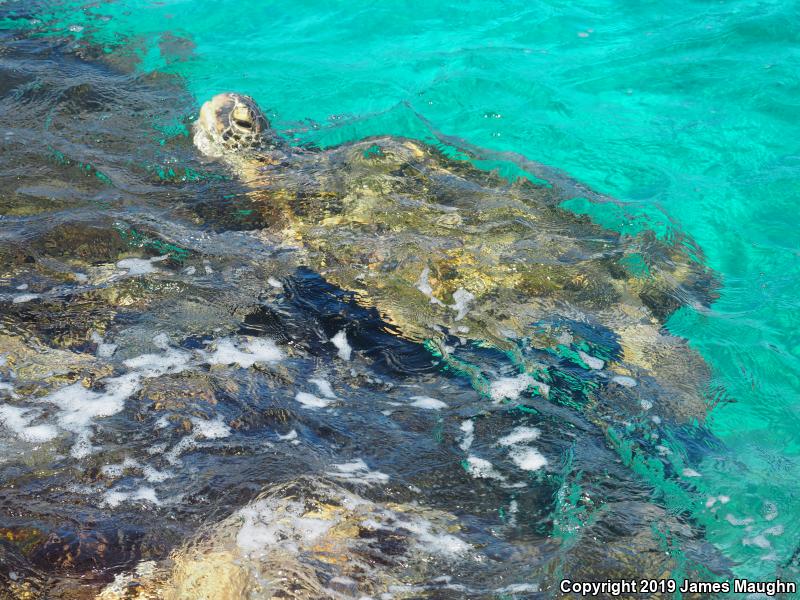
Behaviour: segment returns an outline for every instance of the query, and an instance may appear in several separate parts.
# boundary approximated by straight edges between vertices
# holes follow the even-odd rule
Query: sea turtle
[[[686,239],[667,244],[646,233],[632,238],[619,235],[559,207],[564,197],[557,183],[522,180],[510,183],[496,174],[479,170],[466,161],[452,159],[436,148],[408,138],[383,136],[347,143],[326,150],[292,147],[279,137],[251,97],[224,92],[204,104],[194,125],[194,145],[207,156],[222,159],[238,174],[266,224],[262,238],[297,249],[298,262],[322,274],[329,282],[353,293],[360,304],[375,307],[402,337],[427,343],[448,359],[455,340],[469,340],[507,353],[522,371],[535,372],[534,349],[555,353],[589,370],[602,368],[623,387],[632,387],[640,376],[654,378],[673,391],[662,395],[680,421],[703,417],[707,409],[698,390],[708,378],[708,368],[683,340],[663,333],[664,321],[677,307],[687,304],[701,304],[713,296],[714,279],[708,270],[689,256]],[[584,335],[585,325],[608,333],[616,350],[599,349]],[[477,373],[469,375],[481,386]]]

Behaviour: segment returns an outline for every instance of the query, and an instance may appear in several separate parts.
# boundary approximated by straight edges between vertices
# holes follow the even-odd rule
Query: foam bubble
[[[88,431],[80,431],[77,435],[70,450],[70,455],[76,459],[81,459],[86,457],[93,453],[95,449],[91,443],[90,435]]]
[[[550,390],[548,385],[538,381],[528,374],[521,374],[515,377],[502,377],[492,382],[490,388],[490,395],[494,402],[499,402],[505,399],[516,400],[526,390],[531,387],[537,388],[546,398]]]
[[[237,515],[242,521],[236,536],[237,546],[247,554],[260,554],[275,546],[283,546],[290,551],[294,551],[299,547],[309,547],[336,523],[317,515],[311,517],[303,514],[302,505],[290,504],[280,508],[268,500],[259,500],[239,510]]]
[[[167,350],[171,345],[171,341],[169,337],[166,333],[162,332],[154,336],[152,340],[153,344],[158,348],[162,350]]]
[[[206,355],[206,362],[213,365],[228,365],[237,364],[243,368],[248,368],[257,363],[272,363],[283,359],[283,354],[271,339],[263,338],[250,338],[237,346],[232,339],[227,338],[217,341],[215,352]]]
[[[760,534],[752,537],[747,537],[743,539],[742,544],[748,546],[755,546],[762,549],[767,549],[771,547],[771,542],[763,535]]]
[[[472,420],[465,420],[460,424],[460,429],[464,434],[463,440],[459,443],[459,447],[464,451],[468,451],[472,444],[474,440],[474,424]]]
[[[475,295],[467,291],[463,288],[458,288],[453,294],[454,304],[450,307],[457,312],[454,321],[461,321],[467,314],[469,310],[468,305],[475,299]]]
[[[167,452],[164,455],[165,459],[171,464],[180,466],[181,462],[179,457],[186,451],[197,447],[198,444],[194,435],[190,435],[182,438]]]
[[[636,380],[630,377],[626,376],[616,375],[611,380],[616,383],[622,386],[631,388],[636,386],[637,384]]]
[[[205,420],[197,418],[191,418],[194,433],[202,436],[207,439],[220,439],[230,436],[232,432],[229,426],[225,424],[221,416],[213,420]]]
[[[321,398],[310,393],[304,392],[298,392],[295,397],[295,400],[308,407],[313,408],[323,408],[328,406],[331,404],[331,400]]]
[[[65,429],[75,431],[87,426],[94,418],[110,416],[123,410],[125,400],[138,390],[143,379],[183,370],[188,365],[188,354],[176,351],[171,351],[164,355],[143,355],[124,361],[124,365],[134,370],[123,375],[105,380],[105,392],[97,392],[90,390],[77,383],[65,387],[43,398],[42,401],[60,406],[59,422]]]
[[[141,376],[137,373],[130,373],[106,381],[106,392],[97,392],[87,389],[80,383],[75,383],[56,391],[41,400],[59,406],[58,421],[60,426],[64,429],[78,433],[96,418],[111,416],[121,411],[124,407],[124,401],[138,389]]]
[[[144,379],[156,377],[169,373],[179,373],[189,366],[191,357],[188,353],[172,349],[163,354],[147,354],[132,358],[122,363],[132,371],[122,375],[104,380],[105,389],[101,392],[88,389],[78,382],[60,389],[38,400],[58,407],[56,418],[59,426],[78,435],[71,451],[72,457],[81,458],[92,452],[88,428],[95,419],[111,416],[122,411],[126,400],[139,390]]]
[[[162,482],[166,480],[175,476],[174,472],[168,471],[161,471],[150,465],[145,465],[142,469],[144,477],[148,482],[157,483]]]
[[[191,359],[191,355],[186,352],[175,349],[169,349],[165,347],[166,352],[162,354],[145,354],[124,361],[123,364],[127,367],[134,370],[142,378],[146,378],[155,377],[169,373],[178,373],[184,370],[190,365]],[[159,340],[158,335],[157,340],[163,343],[163,339]]]
[[[158,272],[157,268],[153,266],[155,263],[163,261],[169,258],[169,255],[159,256],[151,259],[129,258],[118,261],[116,264],[117,268],[127,271],[127,275],[132,276],[138,276]]]
[[[137,501],[136,500],[149,502],[156,505],[160,505],[161,501],[157,497],[155,491],[152,487],[142,486],[136,489],[128,491],[112,490],[106,491],[103,497],[103,503],[112,508],[117,506],[123,502]]]
[[[332,399],[336,399],[337,397],[334,392],[330,384],[327,380],[320,378],[313,378],[308,381],[315,385],[318,389],[320,393],[324,397]]]
[[[510,446],[516,444],[532,441],[536,440],[540,435],[540,432],[537,428],[520,426],[513,429],[511,433],[499,439],[498,444],[505,446]]]
[[[429,410],[439,410],[447,407],[446,403],[440,400],[434,398],[423,396],[414,396],[410,399],[414,401],[409,405],[412,406]]]
[[[496,592],[503,594],[511,594],[532,593],[536,593],[540,591],[540,588],[538,584],[512,584],[496,590]]]
[[[482,479],[492,479],[500,481],[505,481],[505,477],[494,469],[492,463],[487,460],[471,455],[466,458],[466,470],[472,477]]]
[[[413,520],[401,522],[401,527],[413,533],[417,538],[418,543],[428,552],[445,556],[452,557],[463,555],[472,548],[469,544],[453,535],[441,533],[433,533],[431,523],[421,519],[411,519]]]
[[[273,277],[269,277],[266,282],[272,287],[278,289],[283,289],[283,284],[277,279]]]
[[[351,462],[331,465],[335,471],[331,476],[350,481],[362,483],[369,485],[376,483],[385,483],[389,480],[389,476],[379,471],[372,471],[362,459],[357,459]]]
[[[421,273],[416,283],[416,288],[429,298],[430,303],[444,306],[443,302],[433,296],[433,291],[430,285],[429,280],[430,269],[426,266]]]
[[[25,441],[33,443],[40,443],[49,441],[57,437],[58,433],[57,429],[50,425],[44,424],[31,426],[30,423],[38,416],[39,411],[8,405],[0,405],[0,422],[6,428],[14,433]]]
[[[96,354],[97,358],[111,358],[118,348],[117,344],[109,343],[101,343],[97,345]]]
[[[342,360],[349,361],[352,353],[352,349],[348,343],[345,330],[341,330],[330,340],[338,350],[338,355]]]
[[[20,303],[24,303],[40,298],[40,294],[30,293],[24,293],[20,294],[12,295],[12,303],[16,304]]]
[[[521,469],[529,471],[535,471],[547,465],[548,461],[539,451],[534,448],[526,447],[513,447],[509,453],[509,458]]]
[[[731,525],[738,526],[744,526],[752,524],[754,521],[751,517],[747,517],[740,519],[729,513],[725,517],[726,521],[728,521]]]
[[[137,461],[127,457],[122,463],[104,465],[100,469],[103,474],[109,477],[117,478],[122,476],[125,469],[136,468],[141,468],[141,464]]]
[[[604,365],[604,361],[598,358],[592,356],[588,354],[583,351],[579,350],[578,353],[582,361],[592,369],[597,370],[602,369]]]

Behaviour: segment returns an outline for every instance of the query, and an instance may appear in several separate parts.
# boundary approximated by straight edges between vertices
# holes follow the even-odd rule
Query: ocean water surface
[[[275,332],[279,316],[244,311],[238,294],[263,294],[255,284],[273,271],[237,276],[263,250],[238,227],[208,227],[195,234],[175,214],[176,206],[190,206],[211,223],[217,216],[209,198],[232,198],[241,191],[229,173],[196,157],[187,128],[203,102],[223,90],[250,94],[265,110],[274,128],[293,143],[325,148],[377,134],[420,139],[511,179],[560,172],[585,185],[561,205],[623,235],[652,230],[661,240],[688,239],[687,247],[720,281],[711,305],[691,302],[671,315],[665,327],[700,353],[712,370],[705,421],[663,434],[662,451],[639,451],[621,436],[613,449],[626,474],[654,504],[692,524],[708,547],[700,556],[678,546],[675,555],[705,565],[716,577],[797,578],[800,532],[800,243],[800,39],[798,3],[774,1],[618,2],[293,2],[180,0],[52,1],[0,3],[4,180],[0,229],[19,244],[45,227],[35,215],[68,224],[71,219],[104,219],[152,253],[133,258],[120,254],[119,270],[185,269],[222,278],[207,290],[233,323],[245,320],[251,329],[229,327],[205,350],[191,324],[181,325],[183,338],[148,346],[159,330],[129,316],[136,332],[126,339],[117,321],[114,344],[139,343],[105,394],[122,403],[133,397],[110,387],[142,389],[150,379],[207,364],[270,363],[279,350],[226,336]],[[430,496],[438,509],[475,515],[470,543],[487,545],[518,573],[487,597],[527,597],[525,570],[531,561],[483,535],[493,511],[529,524],[534,534],[581,544],[578,509],[553,526],[552,496],[581,493],[578,479],[574,487],[537,488],[528,495],[458,498],[454,489]],[[326,472],[346,482],[377,483],[396,477],[387,465],[362,461],[375,441],[344,433],[366,430],[389,416],[366,411],[330,424],[312,417],[278,435],[308,437],[321,453],[299,469],[312,471],[327,460]],[[287,288],[286,317],[307,340],[318,329],[331,338],[347,322],[369,321],[374,315],[360,313],[312,274],[274,282]],[[450,425],[440,410],[471,389],[451,380],[443,385],[435,368],[411,395],[421,416],[402,418],[411,431],[445,435],[465,445],[482,398],[475,396]],[[193,473],[224,471],[257,440],[244,436],[173,480],[138,463],[145,483],[91,489],[108,510],[126,502],[177,497]],[[360,391],[339,367],[320,376],[319,358],[287,367],[287,377],[318,379],[296,398],[322,409],[348,393],[389,413],[402,379],[385,389],[397,372],[373,373],[370,391]],[[220,499],[227,478],[216,474],[185,494],[200,506],[209,498],[219,511],[168,507],[183,524],[222,518],[254,497],[260,486],[234,486],[236,498]],[[228,437],[233,413],[186,416],[212,445]],[[59,426],[91,447],[82,418],[92,398],[80,397]],[[5,425],[33,442],[50,438],[46,422],[15,421],[5,412]],[[392,432],[394,444],[420,444],[424,452],[437,453],[430,436]],[[17,528],[27,520],[16,508],[25,496],[4,491],[4,508]],[[10,307],[25,304],[28,284],[7,276]],[[555,441],[560,431],[535,423],[565,462],[575,447]],[[300,296],[344,304],[308,317]],[[282,469],[261,456],[240,468],[256,483],[260,469]],[[35,477],[6,464],[4,477],[20,490]],[[193,525],[172,527],[162,552],[186,538]],[[183,446],[157,468],[175,470],[183,450],[199,442],[189,434]],[[128,292],[133,313],[138,293],[170,295],[167,285]],[[414,458],[396,449],[397,473],[408,473]],[[485,593],[498,568],[469,583]],[[71,189],[51,175],[55,168],[67,174]],[[467,459],[461,470],[490,468]],[[415,352],[380,342],[406,358]],[[343,444],[353,451],[347,458],[335,453]],[[186,301],[204,294],[186,287]],[[662,466],[665,452],[674,471]],[[130,556],[116,562],[130,569]]]

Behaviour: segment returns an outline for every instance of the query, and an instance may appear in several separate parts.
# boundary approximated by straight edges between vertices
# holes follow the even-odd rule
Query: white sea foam
[[[473,478],[492,479],[500,481],[505,481],[505,477],[497,471],[495,469],[490,461],[471,455],[466,458],[466,465],[467,471]]]
[[[725,516],[725,520],[729,522],[731,525],[738,526],[744,526],[752,524],[754,521],[752,517],[747,517],[740,519],[729,513]]]
[[[153,337],[152,342],[157,348],[163,350],[167,350],[172,344],[171,340],[167,334],[162,332]]]
[[[327,380],[320,378],[313,378],[308,381],[315,385],[318,389],[321,395],[326,398],[333,399],[337,398],[330,384]]]
[[[282,359],[284,355],[271,339],[264,338],[246,338],[237,345],[230,337],[217,341],[215,351],[206,355],[206,363],[214,365],[228,365],[237,364],[243,368],[248,368],[257,363],[273,363]]]
[[[540,588],[538,584],[529,584],[513,584],[494,590],[498,593],[503,594],[514,594],[531,593],[535,593],[539,592]]]
[[[177,373],[181,372],[190,366],[191,360],[191,355],[181,350],[166,348],[164,354],[144,354],[124,361],[123,364],[130,369],[141,378],[148,378],[160,376],[169,373]]]
[[[351,357],[352,349],[349,344],[347,339],[345,330],[340,330],[331,340],[331,341],[337,349],[339,357],[343,360],[349,361]]]
[[[266,282],[272,287],[278,289],[283,289],[283,284],[277,279],[273,277],[269,277]]]
[[[469,310],[469,304],[475,299],[475,295],[462,288],[458,288],[453,294],[454,304],[450,307],[455,310],[457,314],[454,320],[459,321],[463,319],[467,314]]]
[[[298,438],[298,434],[296,430],[292,429],[290,432],[284,435],[278,435],[278,439],[284,441],[290,441],[295,440]]]
[[[145,501],[159,506],[161,502],[157,497],[155,491],[152,487],[142,486],[134,490],[125,491],[112,489],[105,492],[103,498],[103,503],[112,508],[117,506],[123,502],[140,501]]]
[[[122,463],[108,464],[101,467],[101,472],[108,477],[117,478],[121,477],[126,469],[133,469],[131,468],[141,469],[141,464],[137,461],[128,457]]]
[[[505,399],[516,400],[526,390],[532,387],[537,388],[542,395],[547,397],[549,393],[549,385],[538,381],[528,374],[521,374],[515,377],[502,377],[492,382],[490,386],[490,395],[494,402],[499,402]]]
[[[239,510],[237,514],[242,521],[236,537],[237,546],[247,554],[261,554],[274,547],[282,547],[295,554],[299,549],[309,547],[335,524],[335,521],[315,516],[311,517],[304,514],[302,504],[290,504],[279,507],[272,501],[266,499],[254,502]]]
[[[474,422],[471,420],[463,420],[460,426],[460,430],[464,433],[464,436],[459,444],[460,448],[465,451],[468,451],[474,441]]]
[[[177,465],[181,464],[180,456],[185,452],[198,446],[198,444],[194,434],[182,438],[168,451],[164,453],[164,457],[170,464]]]
[[[446,403],[440,400],[434,398],[423,396],[414,396],[410,398],[413,402],[409,405],[412,406],[429,410],[439,410],[447,407]]]
[[[631,388],[636,386],[637,384],[636,380],[628,376],[616,375],[611,380],[616,383],[622,386]]]
[[[348,463],[331,465],[334,470],[330,475],[337,478],[369,485],[377,483],[385,483],[389,480],[389,476],[379,471],[374,471],[370,469],[362,459],[357,459]]]
[[[109,358],[113,356],[117,349],[117,344],[109,343],[101,343],[97,345],[96,356],[100,358]]]
[[[295,397],[295,400],[305,406],[312,408],[325,408],[331,404],[331,400],[318,397],[313,394],[305,392],[298,392]]]
[[[164,481],[175,476],[174,472],[165,470],[161,471],[150,465],[144,465],[142,469],[144,477],[148,482],[157,483]]]
[[[762,549],[767,549],[771,547],[771,543],[764,535],[760,534],[752,537],[746,537],[742,540],[742,544],[746,546],[755,546]]]
[[[433,296],[433,291],[429,281],[430,269],[426,266],[421,273],[416,283],[416,288],[429,298],[430,303],[444,306],[443,302]]]
[[[8,405],[0,405],[0,422],[7,429],[11,431],[25,441],[33,443],[41,443],[49,441],[58,436],[58,430],[51,425],[46,424],[34,425],[29,424],[39,415],[39,411],[25,408]]]
[[[24,303],[40,298],[40,294],[30,293],[24,293],[20,294],[12,295],[12,303],[16,304],[19,303]]]
[[[513,447],[509,452],[509,456],[514,463],[521,469],[529,471],[535,471],[547,465],[548,461],[539,451],[534,448],[526,447]]]
[[[579,350],[578,353],[582,361],[592,369],[598,370],[602,369],[604,365],[604,361],[598,358],[592,356],[584,352]]]
[[[453,535],[433,532],[431,523],[420,518],[416,518],[409,521],[403,521],[400,525],[403,529],[407,530],[416,535],[416,540],[424,550],[431,553],[451,557],[456,557],[464,554],[470,550],[471,546],[466,542]]]
[[[117,262],[116,266],[120,269],[127,271],[127,275],[132,276],[138,276],[158,272],[158,269],[153,265],[156,263],[161,262],[169,258],[169,254],[164,256],[156,257],[150,259],[130,258],[124,259]]]
[[[207,439],[220,439],[230,436],[232,432],[229,426],[225,424],[221,417],[212,420],[208,420],[196,418],[191,418],[191,422],[193,426],[193,433],[200,435]]]
[[[163,354],[147,354],[126,360],[123,364],[131,370],[123,375],[103,380],[105,391],[99,392],[85,388],[81,383],[75,383],[60,389],[40,399],[38,401],[55,405],[58,410],[56,417],[59,427],[78,435],[71,451],[71,455],[76,458],[83,458],[93,451],[90,440],[89,427],[95,419],[111,416],[122,411],[126,400],[139,390],[144,379],[156,377],[169,373],[179,373],[189,366],[191,357],[187,352],[171,349]]]
[[[540,432],[537,428],[531,427],[520,426],[513,429],[512,432],[498,440],[498,444],[505,446],[509,446],[536,440],[540,436]]]

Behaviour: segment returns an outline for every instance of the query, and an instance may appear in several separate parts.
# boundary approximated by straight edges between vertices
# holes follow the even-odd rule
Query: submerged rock
[[[372,502],[330,483],[308,478],[272,487],[225,520],[208,528],[183,547],[173,552],[166,563],[156,566],[140,566],[135,573],[121,575],[98,596],[99,600],[194,599],[240,600],[262,598],[280,598],[300,600],[377,597],[395,587],[401,590],[395,597],[411,597],[401,587],[430,582],[437,574],[436,565],[467,556],[475,550],[459,536],[455,518],[451,515],[411,505],[390,505]]]

